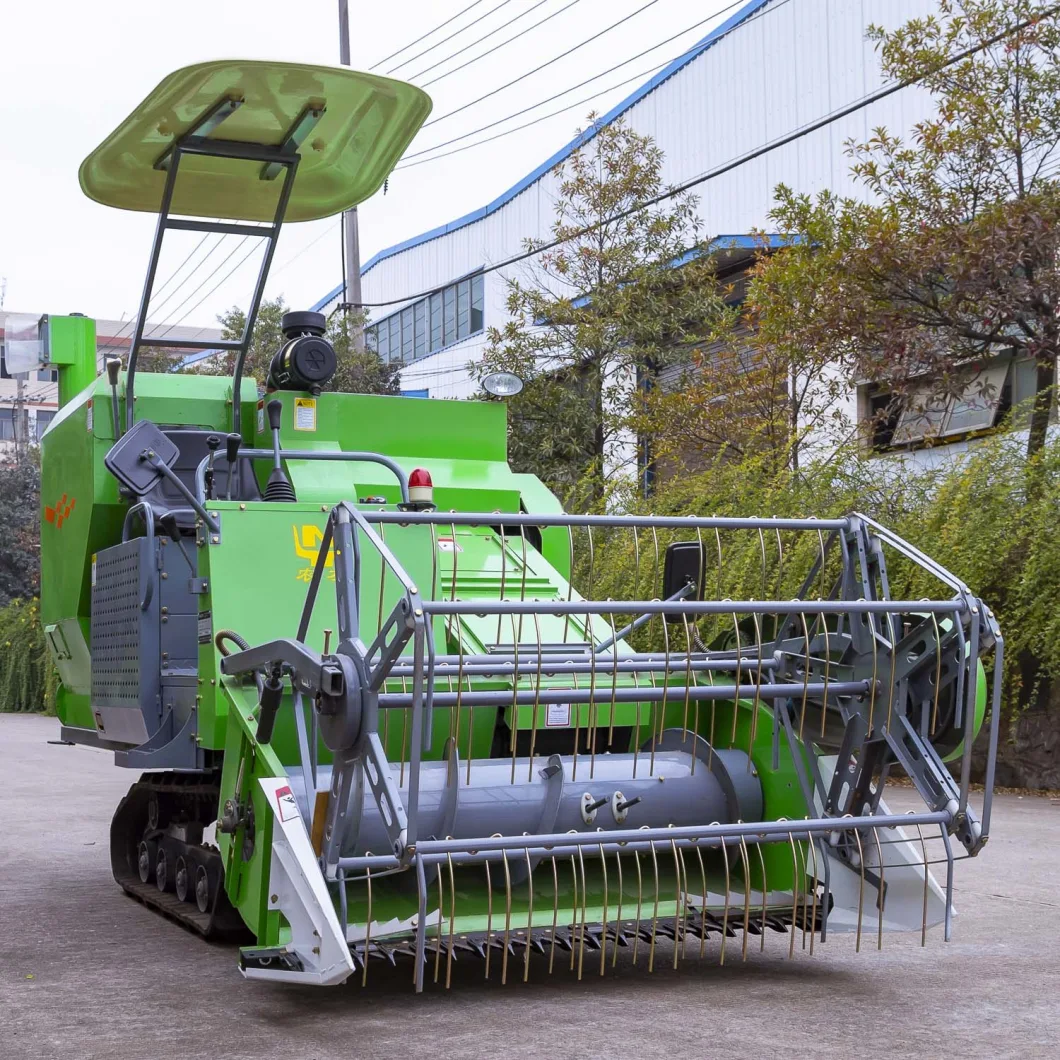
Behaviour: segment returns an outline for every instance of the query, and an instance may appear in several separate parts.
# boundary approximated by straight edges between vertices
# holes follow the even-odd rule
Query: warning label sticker
[[[264,400],[259,400],[257,404],[256,425],[257,433],[261,434],[265,432],[265,419]]]
[[[89,400],[86,405],[86,431],[92,434],[94,421],[93,414],[93,404],[92,400]]]
[[[565,727],[570,725],[571,721],[571,704],[548,704],[546,714],[546,726],[551,727]]]
[[[463,553],[462,547],[457,543],[453,537],[448,537],[439,537],[437,540],[437,547],[440,552],[451,553]]]
[[[299,815],[297,804],[290,787],[285,785],[276,790],[277,808],[277,812],[281,821],[288,821],[297,818]]]
[[[294,405],[294,429],[304,431],[315,431],[317,423],[317,400],[312,398],[296,398]]]
[[[203,644],[210,643],[212,636],[212,618],[211,611],[207,610],[198,612],[197,628],[198,643]]]
[[[95,588],[97,580],[97,555],[92,553],[91,560],[91,586]]]

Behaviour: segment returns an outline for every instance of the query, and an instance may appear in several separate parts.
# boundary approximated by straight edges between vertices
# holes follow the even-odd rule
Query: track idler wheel
[[[183,855],[177,858],[174,880],[175,893],[181,902],[188,900],[190,888],[190,876],[187,861]]]

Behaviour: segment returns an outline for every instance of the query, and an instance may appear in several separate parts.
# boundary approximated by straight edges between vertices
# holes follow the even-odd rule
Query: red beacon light
[[[409,488],[409,510],[431,510],[435,508],[433,493],[433,483],[429,472],[423,468],[416,468],[410,473],[408,482]]]

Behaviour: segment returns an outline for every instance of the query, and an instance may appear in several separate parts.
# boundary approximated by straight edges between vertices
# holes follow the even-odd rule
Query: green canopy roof
[[[299,148],[301,157],[285,218],[294,222],[334,215],[367,199],[380,187],[430,112],[431,98],[411,84],[343,68],[248,60],[220,60],[181,68],[168,76],[83,162],[78,173],[82,189],[92,200],[123,209],[158,212],[167,172],[159,163],[176,139],[190,133],[210,109],[228,98],[242,104],[212,131],[211,138],[279,146],[307,107],[323,108],[323,114]],[[248,160],[184,154],[181,159],[171,210],[176,215],[271,221],[282,181],[261,179],[262,164]]]

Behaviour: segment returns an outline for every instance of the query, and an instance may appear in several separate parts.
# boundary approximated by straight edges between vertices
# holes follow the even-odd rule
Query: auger
[[[160,213],[128,364],[96,380],[91,320],[51,317],[48,362],[59,368],[62,409],[43,437],[43,497],[49,512],[61,496],[63,518],[42,521],[43,621],[62,682],[57,704],[65,740],[113,750],[117,765],[143,771],[117,809],[110,832],[114,877],[131,896],[204,935],[239,937],[245,977],[331,985],[407,956],[417,991],[428,977],[449,984],[454,961],[481,957],[486,977],[526,978],[535,960],[556,972],[605,974],[624,949],[638,965],[741,954],[771,931],[786,933],[789,955],[839,932],[873,935],[951,925],[955,845],[975,855],[988,839],[1003,643],[992,613],[964,584],[871,518],[660,517],[568,515],[538,479],[509,469],[504,404],[349,395],[326,390],[337,363],[318,313],[291,313],[262,391],[243,374],[249,338],[282,221],[326,217],[362,201],[380,186],[430,110],[418,88],[365,73],[278,63],[217,61],[174,72],[82,164],[81,185],[102,204]],[[162,241],[173,230],[259,239],[265,248],[242,337],[217,342],[145,334]],[[233,353],[234,377],[137,372],[138,354],[151,345]],[[978,813],[969,800],[972,745],[990,707],[986,793]],[[931,576],[932,599],[893,599],[887,565]],[[924,808],[893,814],[882,796],[893,768],[911,779]]]

